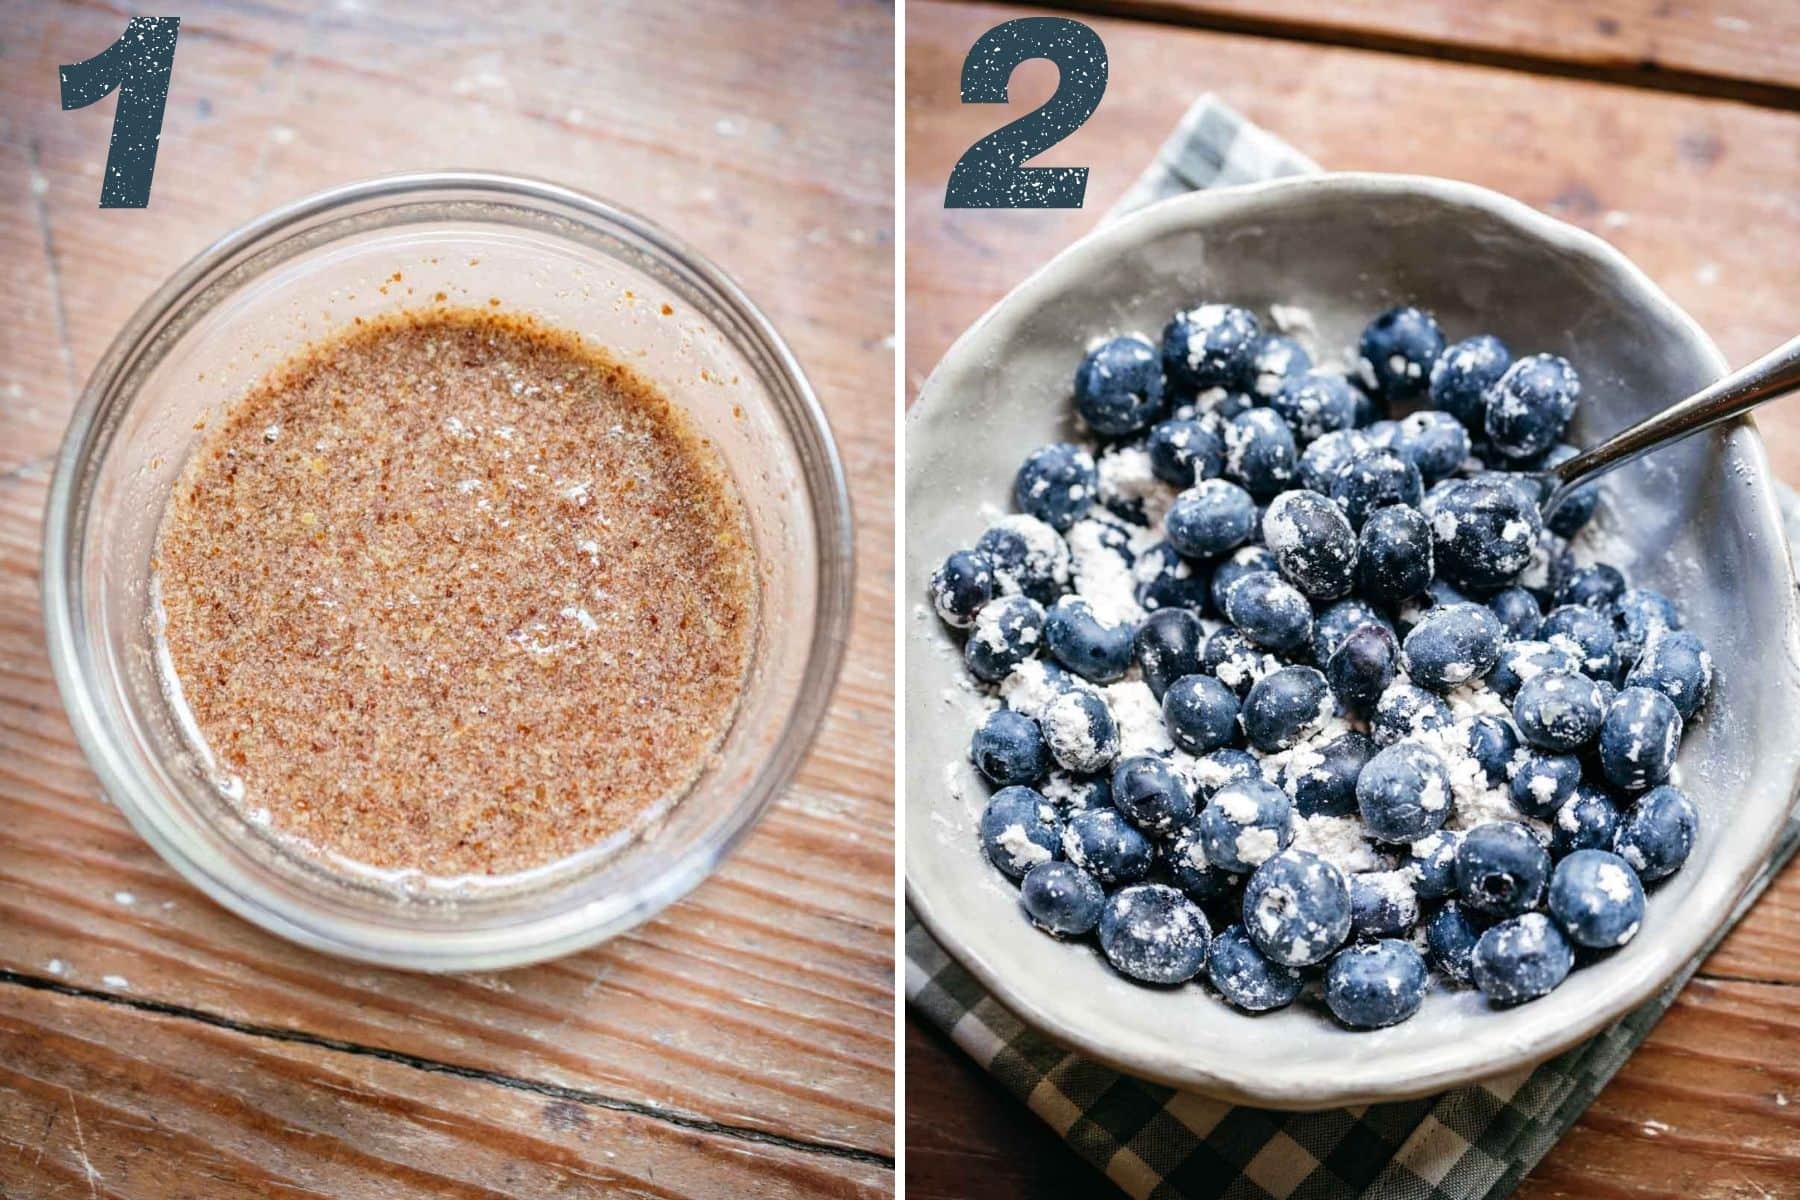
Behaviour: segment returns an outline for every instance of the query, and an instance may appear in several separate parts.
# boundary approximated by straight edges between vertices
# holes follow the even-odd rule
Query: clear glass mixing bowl
[[[407,174],[344,186],[275,211],[225,237],[179,271],[126,324],[86,384],[61,450],[46,512],[43,581],[50,658],[77,737],[108,795],[164,859],[220,903],[277,934],[331,953],[392,966],[431,970],[489,969],[562,955],[634,926],[684,894],[708,875],[790,779],[821,722],[847,637],[852,567],[851,519],[842,468],[822,410],[794,357],[763,315],[719,269],[645,220],[578,192],[534,180],[476,173]],[[363,316],[435,303],[498,306],[580,334],[621,357],[688,413],[721,453],[745,502],[759,557],[760,617],[755,654],[736,719],[716,758],[689,792],[639,836],[503,880],[393,882],[329,868],[245,817],[209,780],[164,693],[151,642],[150,558],[169,491],[203,431],[198,428],[294,352]]]

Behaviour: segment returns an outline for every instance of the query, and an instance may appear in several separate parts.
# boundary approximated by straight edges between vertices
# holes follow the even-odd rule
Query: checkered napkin
[[[1071,1054],[1024,1026],[942,949],[909,912],[906,925],[907,993],[913,1007],[946,1033],[1046,1122],[1077,1152],[1134,1197],[1162,1200],[1325,1200],[1354,1195],[1389,1200],[1495,1200],[1508,1194],[1583,1111],[1655,1024],[1698,965],[1698,960],[1656,998],[1591,1040],[1536,1068],[1421,1100],[1312,1113],[1289,1113],[1236,1106],[1137,1080]],[[1209,95],[1194,103],[1147,170],[1108,217],[1190,190],[1315,171],[1315,164]],[[1771,861],[1746,894],[1728,927],[1747,909],[1800,842],[1800,810],[1795,810]],[[1783,486],[1781,498],[1791,541],[1800,545],[1800,498]]]

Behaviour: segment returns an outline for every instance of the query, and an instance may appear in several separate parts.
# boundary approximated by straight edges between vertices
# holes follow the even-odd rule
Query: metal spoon
[[[1800,337],[1796,337],[1745,367],[1722,378],[1690,396],[1538,476],[1544,497],[1539,510],[1546,519],[1579,487],[1620,466],[1800,388]]]

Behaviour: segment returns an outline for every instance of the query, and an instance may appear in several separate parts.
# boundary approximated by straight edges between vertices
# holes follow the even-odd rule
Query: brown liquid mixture
[[[165,641],[185,700],[220,770],[242,780],[241,806],[313,849],[377,867],[441,875],[506,873],[548,863],[627,829],[692,782],[729,727],[742,688],[755,628],[754,555],[742,506],[715,451],[661,395],[627,369],[562,334],[500,315],[457,310],[370,322],[286,365],[231,408],[184,469],[162,527],[154,568],[166,617]]]

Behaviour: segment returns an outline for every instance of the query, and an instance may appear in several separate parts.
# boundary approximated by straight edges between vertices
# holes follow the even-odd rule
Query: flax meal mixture
[[[378,868],[438,875],[504,874],[545,864],[624,831],[690,784],[728,728],[743,685],[755,623],[754,555],[742,506],[715,452],[661,395],[629,370],[560,333],[496,313],[456,310],[381,319],[314,348],[258,385],[209,433],[182,475],[161,531],[154,571],[167,624],[163,635],[179,689],[230,793],[245,810],[314,852]]]

